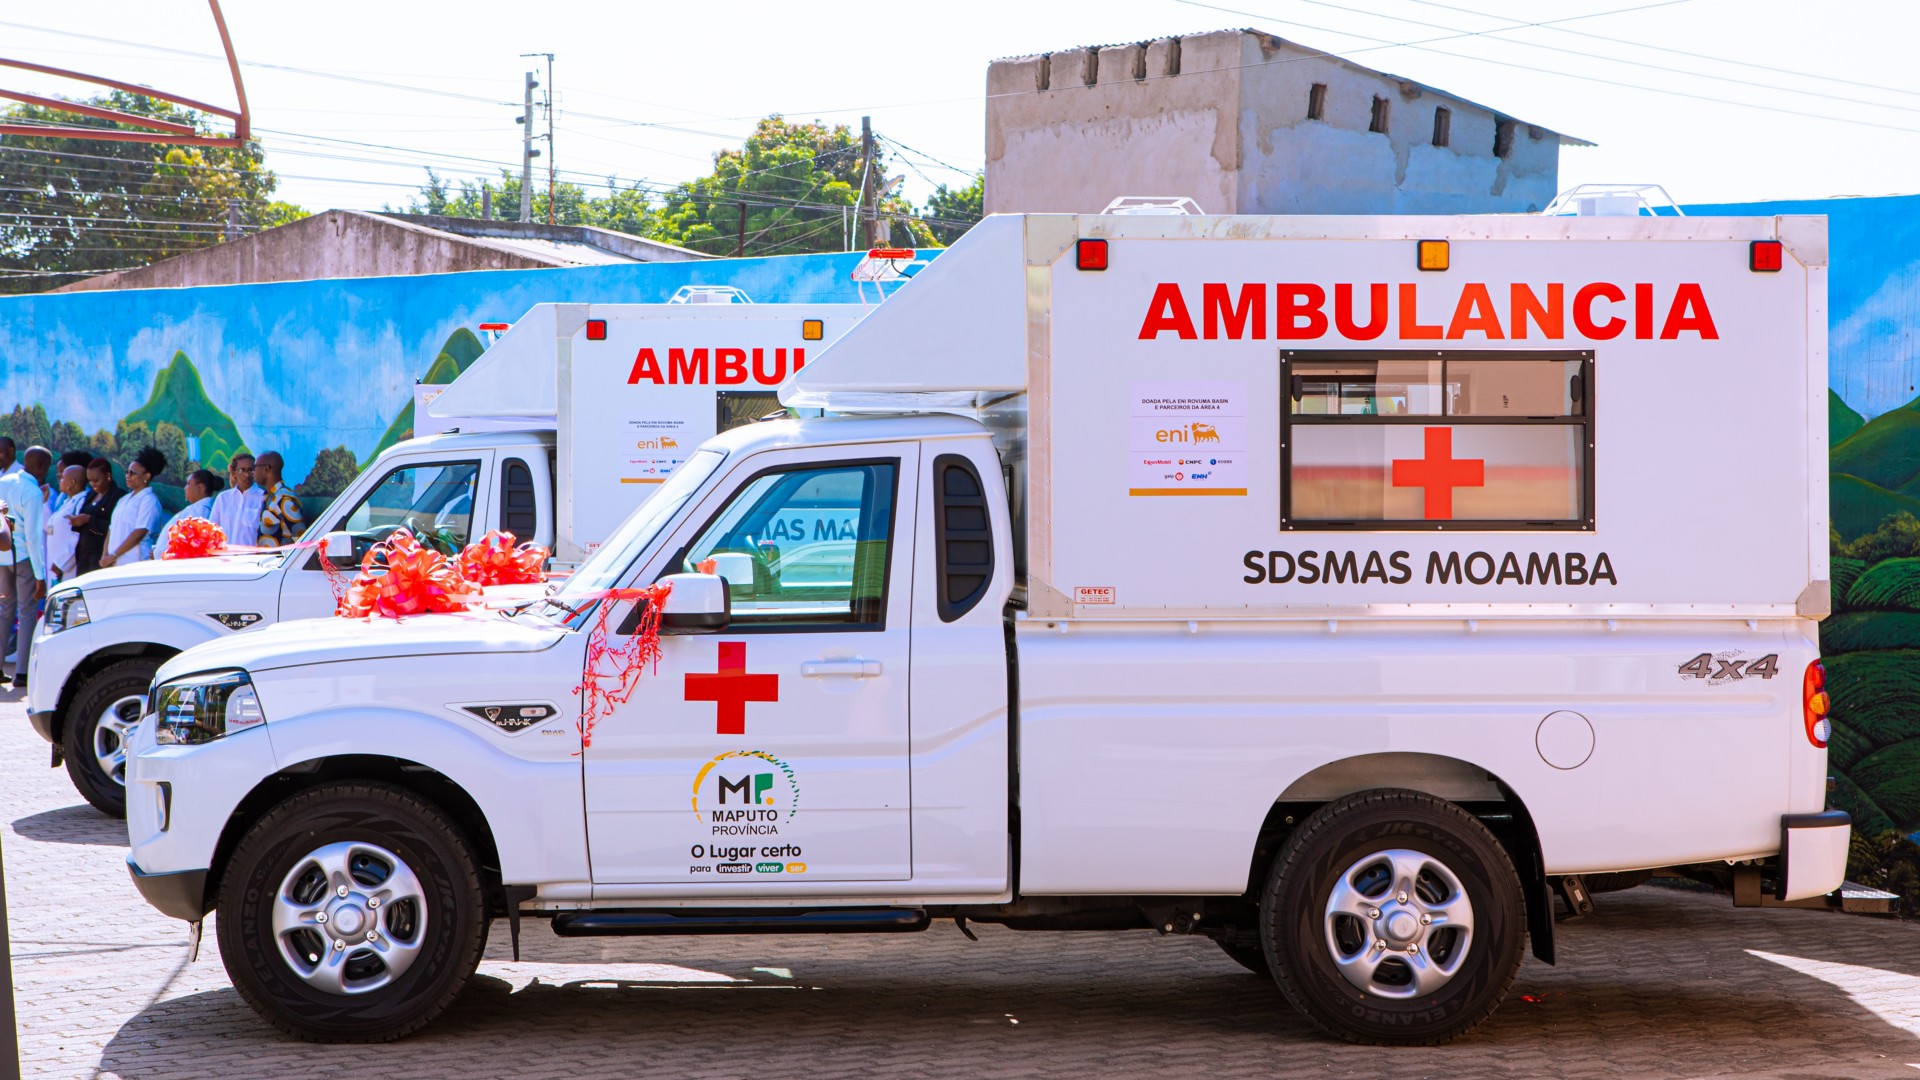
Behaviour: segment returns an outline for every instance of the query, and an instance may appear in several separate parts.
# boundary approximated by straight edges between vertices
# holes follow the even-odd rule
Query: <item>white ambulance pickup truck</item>
[[[86,800],[111,815],[124,813],[125,732],[138,720],[151,676],[168,657],[193,645],[282,621],[332,614],[338,577],[323,572],[323,556],[350,574],[369,545],[402,525],[449,554],[495,528],[552,548],[561,562],[577,561],[673,473],[702,441],[723,430],[779,410],[776,387],[866,313],[864,305],[733,304],[537,305],[449,386],[416,389],[416,429],[446,432],[400,442],[375,459],[309,528],[307,538],[330,536],[326,549],[152,562],[100,570],[50,592],[27,679],[31,720]]]
[[[833,416],[745,425],[708,441],[562,585],[519,610],[386,621],[304,620],[191,648],[159,670],[128,768],[131,874],[153,906],[186,921],[217,911],[220,953],[239,992],[283,1031],[323,1041],[396,1038],[430,1021],[474,972],[491,918],[542,918],[560,936],[916,930],[945,917],[1027,930],[1143,929],[1209,937],[1336,1036],[1379,1043],[1432,1043],[1472,1029],[1502,1002],[1527,946],[1550,962],[1556,891],[1584,907],[1584,877],[1678,867],[1734,886],[1735,901],[1774,906],[1826,895],[1842,883],[1850,821],[1825,807],[1827,716],[1815,627],[1826,610],[1825,219],[1665,219],[1010,216],[989,218],[781,388],[782,402]],[[663,655],[624,689],[607,656],[640,621],[617,589],[665,582]],[[632,364],[632,347],[576,342],[574,363]]]

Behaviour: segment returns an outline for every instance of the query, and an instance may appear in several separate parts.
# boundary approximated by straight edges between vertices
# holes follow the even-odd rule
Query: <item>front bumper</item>
[[[1786,902],[1827,895],[1839,889],[1844,882],[1851,837],[1851,817],[1844,811],[1828,810],[1823,812],[1784,815],[1781,820],[1780,874],[1777,894],[1779,899]]]
[[[209,871],[204,869],[163,873],[145,874],[130,856],[126,862],[131,878],[145,900],[163,914],[188,922],[199,922],[211,908],[206,895]]]
[[[54,728],[55,713],[50,711],[42,712],[29,712],[29,720],[34,730],[45,740],[50,743],[55,743]]]

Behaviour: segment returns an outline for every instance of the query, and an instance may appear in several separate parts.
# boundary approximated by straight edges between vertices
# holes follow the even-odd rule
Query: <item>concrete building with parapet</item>
[[[1434,88],[1253,30],[1228,30],[1134,44],[1080,48],[992,62],[987,79],[985,211],[1095,213],[1120,196],[1188,196],[1209,214],[1436,214],[1540,211],[1556,196],[1559,147],[1592,145]]]

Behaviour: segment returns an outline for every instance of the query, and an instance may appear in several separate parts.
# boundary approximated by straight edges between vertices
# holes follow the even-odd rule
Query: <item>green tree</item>
[[[175,146],[69,137],[8,136],[0,146],[0,174],[10,192],[0,213],[0,292],[32,292],[67,284],[91,273],[140,265],[221,242],[231,200],[237,203],[239,220],[245,228],[268,227],[306,216],[298,207],[271,199],[278,183],[257,143],[243,149]],[[203,113],[115,90],[89,99],[87,103],[124,112],[173,120],[210,133],[212,129]],[[129,125],[23,104],[0,110],[9,122],[136,130]]]
[[[1847,557],[1862,560],[1868,564],[1891,558],[1920,555],[1920,519],[1904,511],[1889,516],[1873,531],[1842,546],[1837,553]]]
[[[103,430],[98,430],[89,438],[87,447],[98,457],[112,460],[116,459],[118,448],[114,434]]]
[[[950,245],[983,216],[984,174],[977,174],[968,185],[955,189],[942,183],[926,201],[924,214],[927,226],[939,244]]]
[[[90,448],[88,438],[83,428],[73,421],[55,421],[51,426],[51,436],[48,444],[56,457],[70,450]]]
[[[857,204],[864,170],[867,184],[877,191],[888,166],[883,153],[877,153],[869,171],[856,135],[846,125],[799,124],[775,114],[760,121],[741,149],[718,152],[712,174],[676,186],[666,194],[654,238],[712,254],[734,254],[740,238],[740,203],[746,203],[745,254],[762,255],[846,251],[849,231],[856,246],[863,241],[849,210]],[[901,198],[888,197],[878,210],[896,224],[893,242],[912,245],[932,244],[933,236]]]
[[[348,486],[359,472],[353,451],[343,445],[332,449],[321,449],[304,481],[296,486],[296,493],[302,496],[337,496]]]
[[[622,188],[617,177],[607,178],[607,195],[597,196],[581,185],[566,182],[556,183],[550,200],[547,185],[536,177],[531,204],[531,217],[535,222],[546,223],[549,201],[553,207],[555,224],[593,226],[645,237],[651,236],[654,225],[652,205],[645,190],[637,182]],[[428,181],[401,212],[504,221],[518,221],[520,178],[503,168],[497,180],[449,182],[428,168]],[[482,191],[490,192],[491,219],[484,212],[488,202]]]
[[[164,455],[168,463],[160,482],[182,486],[188,470],[189,456],[185,433],[181,428],[170,422],[162,421],[154,428],[154,439],[152,445]]]
[[[117,465],[123,467],[143,448],[155,444],[155,435],[151,426],[143,421],[130,421],[123,419],[117,422],[113,438],[113,444],[116,452],[106,455]]]

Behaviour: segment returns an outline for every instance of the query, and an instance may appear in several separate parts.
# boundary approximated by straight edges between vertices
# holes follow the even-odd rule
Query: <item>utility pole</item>
[[[548,225],[555,225],[555,211],[554,200],[556,176],[556,165],[554,153],[554,101],[553,70],[555,53],[527,53],[520,56],[537,58],[544,57],[547,62],[547,82],[543,104],[547,121],[546,146],[546,156],[548,164],[548,188],[549,202],[547,220]],[[531,102],[531,93],[529,88],[527,111],[530,132]],[[523,220],[529,220],[528,216],[523,215]]]
[[[241,236],[239,199],[230,197],[227,201],[225,226],[223,232],[223,242],[231,242]]]
[[[483,181],[481,196],[481,219],[492,221],[492,199],[490,183]]]
[[[745,234],[747,218],[747,204],[744,200],[737,203],[738,209],[738,221],[736,251],[735,258],[741,257],[744,253]]]
[[[859,234],[864,247],[873,247],[874,215],[869,206],[869,177],[872,172],[874,144],[869,115],[861,118],[861,132],[863,163],[859,196]]]
[[[531,145],[533,137],[532,128],[533,90],[538,84],[533,72],[525,72],[525,81],[523,114],[518,119],[523,128],[523,163],[520,195],[519,222],[531,222],[531,172],[533,158],[539,154]]]
[[[21,1076],[11,964],[10,939],[8,930],[3,859],[0,859],[0,1077],[17,1077]]]

